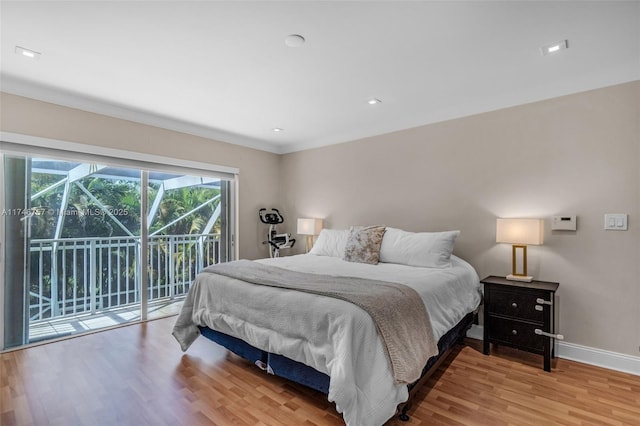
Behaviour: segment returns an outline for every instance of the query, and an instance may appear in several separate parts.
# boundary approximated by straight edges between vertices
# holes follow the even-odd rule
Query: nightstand
[[[483,354],[490,355],[490,343],[501,344],[544,356],[544,371],[551,371],[551,358],[554,357],[555,323],[554,297],[560,283],[543,281],[521,282],[508,280],[504,277],[490,276],[480,281],[484,284],[484,331]]]

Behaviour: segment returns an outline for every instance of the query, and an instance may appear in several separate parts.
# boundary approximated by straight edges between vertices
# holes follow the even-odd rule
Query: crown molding
[[[240,135],[213,128],[208,127],[116,104],[81,94],[64,90],[50,86],[32,82],[13,76],[2,74],[0,78],[0,87],[2,92],[76,109],[156,127],[210,139],[217,141],[277,154],[281,154],[282,148],[276,144],[266,141],[244,137]]]

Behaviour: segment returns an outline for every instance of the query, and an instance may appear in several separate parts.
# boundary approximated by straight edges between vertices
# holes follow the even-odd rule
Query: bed
[[[428,315],[425,328],[412,323],[399,326],[410,333],[403,349],[420,346],[411,336],[415,329],[426,329],[437,346],[422,359],[416,376],[414,367],[399,381],[397,365],[392,362],[397,349],[391,349],[378,324],[366,310],[350,301],[298,289],[284,288],[266,284],[260,285],[229,275],[223,270],[206,268],[194,281],[172,332],[184,351],[200,334],[219,343],[263,369],[326,393],[348,425],[381,425],[397,413],[399,405],[405,404],[401,411],[406,417],[407,399],[416,386],[468,328],[481,299],[479,277],[469,263],[451,254],[458,232],[438,233],[410,233],[392,228],[378,228],[378,238],[368,238],[370,227],[347,230],[323,230],[310,254],[250,262],[265,270],[271,281],[276,272],[283,270],[293,274],[294,280],[314,276],[325,279],[360,280],[369,287],[390,283],[409,290]],[[371,254],[371,239],[377,245],[375,262],[361,261]],[[404,304],[387,310],[405,315],[407,308]],[[359,233],[355,246],[356,257],[352,257],[354,236]],[[250,265],[237,260],[240,269]]]

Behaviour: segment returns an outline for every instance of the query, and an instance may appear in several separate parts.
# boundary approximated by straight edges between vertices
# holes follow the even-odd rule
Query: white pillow
[[[427,232],[413,233],[394,228],[387,227],[382,242],[380,252],[380,262],[393,263],[402,264],[412,266],[436,268],[446,268],[451,266],[450,258],[454,245],[456,239],[461,231]]]
[[[342,258],[344,254],[346,244],[350,234],[350,230],[322,229],[315,243],[309,253],[314,255],[335,257]]]

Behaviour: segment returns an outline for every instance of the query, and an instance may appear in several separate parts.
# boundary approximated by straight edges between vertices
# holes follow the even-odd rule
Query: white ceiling
[[[3,91],[279,153],[332,144],[581,91],[640,79],[640,1],[549,2],[501,1],[341,1],[148,1],[127,1],[1,1],[1,87]],[[543,58],[539,47],[568,38],[570,49]],[[302,34],[307,42],[299,48],[286,47],[284,40],[288,34]],[[14,53],[15,45],[41,52],[40,60],[30,60]],[[371,107],[366,102],[371,96],[384,101]],[[277,133],[272,131],[276,126],[285,130]]]

